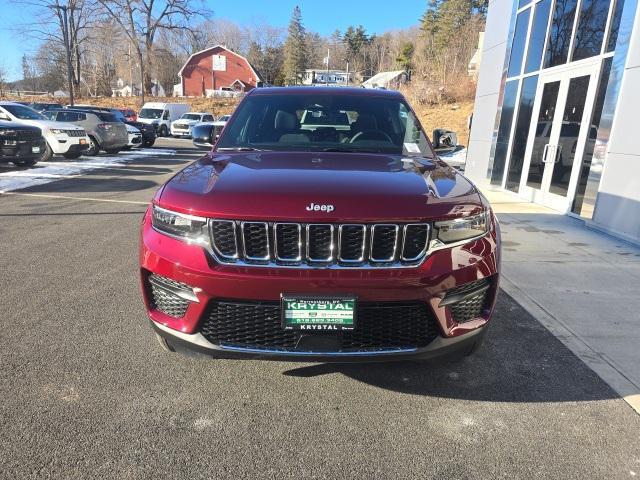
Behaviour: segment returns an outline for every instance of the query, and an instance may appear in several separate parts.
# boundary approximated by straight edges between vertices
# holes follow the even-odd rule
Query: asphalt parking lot
[[[199,156],[187,140],[159,140],[157,149],[110,164],[106,155],[103,163],[57,177],[0,195],[0,284],[3,327],[0,342],[0,478],[423,478],[632,478],[640,475],[640,417],[555,337],[503,292],[485,343],[476,355],[459,362],[345,365],[213,360],[187,357],[161,352],[149,328],[140,297],[137,275],[138,231],[145,204],[171,174]]]

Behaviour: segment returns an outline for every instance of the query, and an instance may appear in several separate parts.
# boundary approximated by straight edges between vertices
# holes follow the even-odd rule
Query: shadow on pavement
[[[89,172],[83,176],[25,188],[20,190],[21,193],[48,193],[52,192],[77,193],[82,192],[86,193],[95,192],[130,192],[155,188],[160,184],[155,181],[126,178],[110,178],[99,181],[96,180],[94,172]]]
[[[492,402],[576,402],[619,398],[602,380],[529,314],[505,293],[501,291],[491,326],[480,349],[473,355],[457,362],[406,362],[371,364],[320,364],[291,369],[284,372],[286,376],[307,377],[338,373],[377,387],[407,394]]]

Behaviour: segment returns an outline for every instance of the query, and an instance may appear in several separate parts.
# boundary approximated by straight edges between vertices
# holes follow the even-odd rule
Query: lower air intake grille
[[[427,305],[421,302],[394,302],[374,303],[360,302],[357,309],[356,330],[338,333],[341,342],[340,352],[355,352],[419,348],[427,345],[439,335],[437,325]],[[209,305],[200,329],[203,336],[212,344],[245,348],[284,351],[304,351],[295,349],[300,333],[293,331],[284,331],[281,326],[281,308],[279,302],[266,302],[240,303],[228,301],[214,301]]]
[[[173,289],[191,291],[190,287],[185,284],[157,275],[151,274],[149,278],[148,286],[149,288],[151,308],[159,311],[175,318],[183,318],[190,302],[186,299],[182,298],[171,291]]]
[[[490,283],[490,279],[482,279],[450,290],[446,293],[445,300],[454,296],[460,296],[460,300],[450,304],[449,306],[453,319],[458,323],[464,323],[481,316],[485,308],[489,291]]]

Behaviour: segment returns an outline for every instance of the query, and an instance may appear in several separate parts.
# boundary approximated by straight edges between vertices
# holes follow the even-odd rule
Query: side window
[[[162,119],[165,120],[170,120],[169,110],[165,110],[163,114],[163,115]]]
[[[211,115],[206,115],[203,120],[203,121],[207,122],[211,122],[214,121],[213,116]]]
[[[77,114],[78,118],[77,119],[78,121],[82,121],[86,120],[86,114],[82,113]]]

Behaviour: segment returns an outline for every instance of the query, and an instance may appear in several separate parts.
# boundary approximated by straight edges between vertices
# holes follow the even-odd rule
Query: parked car
[[[26,104],[26,105],[41,113],[51,110],[60,109],[61,105],[57,103],[47,103],[34,102]]]
[[[127,122],[136,122],[137,120],[137,113],[132,109],[126,108],[122,108],[124,109],[118,109],[124,116]]]
[[[181,103],[171,103],[149,102],[143,106],[138,115],[138,121],[153,125],[156,130],[158,136],[163,137],[168,136],[170,132],[171,122],[180,118],[185,113],[190,111],[189,105]]]
[[[11,161],[14,165],[23,167],[32,166],[36,164],[45,151],[45,141],[40,128],[33,126],[26,125],[15,122],[0,121],[0,162],[6,163]]]
[[[198,123],[203,122],[213,122],[215,117],[211,114],[198,112],[189,112],[184,114],[177,120],[171,123],[170,131],[172,136],[179,137],[191,137],[191,128]]]
[[[73,159],[77,158],[89,148],[90,141],[84,129],[71,123],[57,122],[48,119],[31,108],[14,102],[0,102],[0,120],[13,121],[23,124],[30,125],[40,128],[45,141],[45,150],[39,161],[48,161],[55,155],[62,155],[68,159]]]
[[[231,117],[231,115],[222,115],[216,120],[224,123],[228,122]]]
[[[184,168],[158,189],[142,221],[139,262],[144,303],[161,345],[168,350],[194,350],[220,358],[246,358],[344,362],[423,359],[446,355],[468,355],[478,348],[490,322],[498,292],[501,243],[498,222],[485,197],[468,179],[439,159],[413,110],[398,91],[323,87],[288,87],[251,90],[222,132],[211,153]],[[327,114],[321,128],[301,129],[299,112],[321,110]],[[344,128],[340,112],[348,112],[349,129]]]
[[[203,149],[211,149],[217,139],[225,126],[226,122],[217,121],[211,122],[199,123],[192,127],[192,139],[194,146]]]
[[[157,137],[155,127],[152,125],[135,121],[127,121],[123,113],[118,109],[106,107],[84,106],[76,107],[83,110],[96,111],[111,113],[116,116],[117,119],[127,125],[137,128],[142,134],[142,146],[147,147],[153,146]]]
[[[56,111],[55,121],[61,122],[66,122],[75,124],[84,128],[88,134],[90,146],[86,153],[89,155],[96,155],[102,150],[110,154],[118,153],[121,150],[129,143],[129,138],[126,126],[115,117],[112,113],[99,111],[83,110],[73,110],[68,108]]]
[[[140,148],[142,145],[142,135],[140,130],[130,125],[125,123],[128,135],[128,144],[124,148],[125,150],[129,150],[133,148]]]

